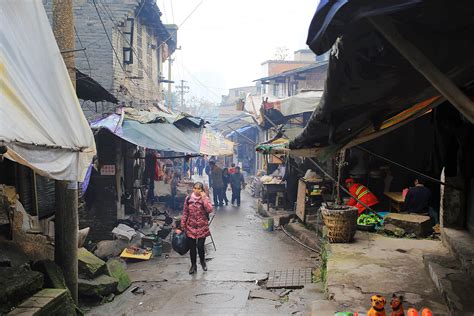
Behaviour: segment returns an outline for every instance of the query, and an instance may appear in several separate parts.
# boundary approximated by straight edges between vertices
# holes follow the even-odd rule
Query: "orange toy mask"
[[[405,315],[402,302],[403,302],[403,296],[401,296],[397,297],[394,293],[393,295],[390,304],[392,310],[390,316],[403,316]]]
[[[380,295],[373,295],[371,298],[371,307],[367,314],[367,316],[386,316],[385,310],[384,306],[385,308],[386,301],[384,297]]]

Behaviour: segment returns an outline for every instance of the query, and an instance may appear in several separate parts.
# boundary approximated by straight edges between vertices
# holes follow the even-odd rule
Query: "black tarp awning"
[[[118,99],[105,89],[96,81],[89,76],[76,69],[76,94],[79,99],[92,101],[93,102],[107,101],[116,104],[118,103]]]
[[[352,1],[348,0],[332,1],[321,1],[310,27],[307,43],[314,52],[321,54],[336,41],[332,48],[324,94],[305,129],[290,145],[292,149],[316,147],[323,147],[333,144],[344,145],[368,127],[378,130],[382,123],[405,110],[441,94],[398,52],[364,17],[378,15],[390,15],[400,33],[428,57],[435,66],[467,94],[471,96],[474,83],[474,1],[463,0],[454,2],[445,0],[408,1]]]

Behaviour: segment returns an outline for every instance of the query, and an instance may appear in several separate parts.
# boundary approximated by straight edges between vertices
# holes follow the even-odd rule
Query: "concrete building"
[[[328,54],[317,56],[309,49],[302,49],[294,52],[294,61],[289,61],[269,60],[262,63],[262,78],[255,80],[258,91],[261,96],[273,98],[285,98],[296,94],[304,90],[322,90],[324,87],[324,82],[326,77]]]
[[[266,97],[275,98],[286,98],[297,94],[302,91],[315,90],[323,90],[326,77],[327,67],[328,65],[327,60],[319,63],[313,63],[309,65],[290,70],[273,75],[257,79],[256,82],[261,83],[261,95]]]
[[[118,105],[140,108],[147,108],[164,101],[165,97],[162,91],[162,82],[164,78],[163,61],[176,50],[176,27],[164,25],[160,20],[161,12],[155,2],[151,0],[75,0],[74,9],[76,36],[76,49],[86,48],[82,51],[75,52],[76,68],[94,79],[103,87],[118,99]],[[89,101],[82,102],[84,112],[88,118],[100,117],[104,114],[113,112],[117,105],[106,102],[99,104]],[[51,18],[51,10],[52,0],[42,0],[49,17]]]
[[[222,95],[221,103],[220,106],[223,107],[231,106],[234,107],[239,100],[243,99],[245,100],[246,95],[250,93],[252,95],[257,95],[258,91],[258,87],[256,86],[245,86],[243,87],[238,87],[229,89],[229,91],[228,95]]]

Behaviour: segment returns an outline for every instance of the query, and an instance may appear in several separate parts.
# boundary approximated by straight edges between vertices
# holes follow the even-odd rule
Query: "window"
[[[273,84],[273,94],[274,96],[278,96],[279,90],[279,84]]]
[[[123,34],[124,35],[123,52],[123,60],[124,64],[133,64],[133,54],[132,50],[133,44],[134,18],[128,18],[125,22]]]
[[[292,95],[296,95],[297,93],[298,87],[298,83],[299,82],[295,81],[291,83],[290,96]]]

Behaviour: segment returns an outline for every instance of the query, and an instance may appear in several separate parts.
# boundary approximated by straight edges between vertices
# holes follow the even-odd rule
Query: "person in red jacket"
[[[355,197],[367,206],[371,207],[379,203],[377,198],[368,188],[361,184],[355,182],[353,178],[349,178],[345,180],[346,186],[351,194],[352,195],[350,199],[347,203],[347,205],[354,206],[358,208],[358,214],[361,215],[365,210],[367,208],[354,198]]]

